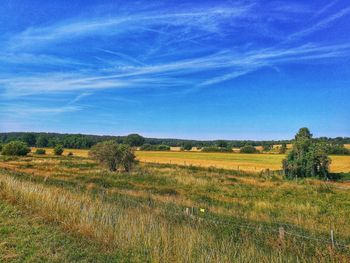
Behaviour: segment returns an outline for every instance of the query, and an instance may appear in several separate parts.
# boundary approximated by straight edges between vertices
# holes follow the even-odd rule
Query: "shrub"
[[[255,147],[250,145],[245,145],[247,146],[243,146],[240,150],[240,153],[258,153],[258,151]]]
[[[0,146],[0,154],[1,152],[3,147],[1,143]]]
[[[73,156],[73,153],[71,152],[69,152],[67,156]]]
[[[62,155],[62,154],[64,150],[63,146],[59,144],[55,146],[54,149],[54,154],[57,155]]]
[[[3,155],[16,156],[23,156],[27,155],[30,151],[30,149],[27,145],[27,144],[21,141],[13,141],[8,143],[3,146],[2,153]]]
[[[136,162],[136,157],[131,147],[127,145],[122,144],[118,144],[114,141],[104,141],[93,146],[89,152],[89,156],[96,160],[101,164],[108,168],[111,171],[116,171],[119,167],[123,167],[125,171],[130,171]]]
[[[47,153],[46,152],[45,149],[36,149],[35,154],[43,155]]]

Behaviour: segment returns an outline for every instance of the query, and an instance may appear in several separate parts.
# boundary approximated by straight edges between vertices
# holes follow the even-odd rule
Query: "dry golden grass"
[[[170,223],[160,215],[158,209],[136,208],[124,208],[116,204],[112,205],[98,200],[94,200],[84,194],[75,194],[57,187],[42,186],[28,182],[21,182],[5,175],[0,175],[0,193],[2,198],[25,209],[28,209],[47,220],[59,223],[61,227],[67,231],[75,232],[85,237],[94,239],[105,244],[111,249],[117,249],[123,251],[134,249],[140,254],[139,262],[146,260],[152,262],[232,262],[233,258],[237,262],[247,262],[258,258],[260,262],[280,262],[282,258],[292,260],[294,256],[287,254],[282,255],[279,250],[267,252],[257,246],[248,239],[238,242],[233,238],[217,237],[209,231],[205,230],[205,225],[201,227],[201,223],[197,221],[196,226],[191,224],[179,224],[175,221]],[[338,255],[339,260],[347,257]],[[321,256],[318,260],[323,261]]]

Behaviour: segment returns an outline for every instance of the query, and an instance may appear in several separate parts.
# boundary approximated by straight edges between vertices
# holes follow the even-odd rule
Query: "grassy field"
[[[136,151],[136,156],[140,161],[145,162],[169,164],[192,165],[205,167],[209,167],[213,166],[219,168],[249,171],[259,171],[267,169],[274,170],[280,170],[282,160],[286,155],[274,154],[250,154],[228,153],[213,153],[191,152],[184,152],[172,151],[166,152],[154,151]],[[331,156],[332,162],[331,167],[331,172],[350,172],[350,156]],[[75,156],[88,157],[88,150],[66,149],[63,155],[67,155],[71,151]],[[46,149],[48,154],[52,154],[52,149]]]
[[[166,164],[141,164],[131,173],[107,173],[89,158],[75,156],[71,157],[40,156],[35,155],[26,157],[0,157],[0,251],[4,261],[62,261],[106,262],[109,254],[110,260],[132,262],[318,262],[350,262],[350,227],[348,215],[350,208],[350,185],[345,182],[325,182],[314,179],[289,181],[276,174],[258,174],[210,168],[183,167]],[[330,229],[335,231],[336,247],[332,249],[329,240]],[[279,227],[284,227],[286,234],[283,240],[279,239]],[[29,244],[24,240],[32,240]]]

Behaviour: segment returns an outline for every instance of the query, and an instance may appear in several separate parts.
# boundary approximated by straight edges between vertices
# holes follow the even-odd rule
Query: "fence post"
[[[331,244],[333,250],[335,248],[334,237],[334,233],[333,229],[331,229],[330,234],[331,240]]]
[[[283,227],[279,227],[279,240],[281,245],[284,243],[285,231]]]

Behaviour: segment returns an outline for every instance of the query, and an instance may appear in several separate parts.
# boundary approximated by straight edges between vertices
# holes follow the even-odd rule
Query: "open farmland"
[[[335,259],[339,262],[348,262],[350,258],[350,225],[347,220],[350,207],[350,187],[347,183],[335,182],[326,183],[315,179],[288,181],[278,175],[259,174],[216,169],[210,169],[159,164],[141,164],[131,173],[112,173],[100,168],[96,163],[88,158],[75,156],[71,157],[46,155],[42,156],[33,155],[26,157],[1,157],[0,168],[0,205],[3,209],[0,215],[4,220],[0,225],[0,259],[20,262],[29,258],[34,262],[42,260],[63,261],[89,259],[94,253],[97,262],[104,262],[109,254],[111,260],[122,259],[126,262],[164,262],[168,260],[175,262],[245,262],[255,260],[262,262],[300,261],[309,262],[327,262]],[[336,233],[337,248],[331,250],[329,240],[330,228]],[[287,233],[283,241],[279,240],[279,229],[282,225]],[[19,227],[12,229],[8,217],[14,217],[11,222],[15,222]],[[30,244],[20,241],[23,236],[32,240]],[[46,251],[42,249],[41,243],[46,244]],[[86,237],[78,242],[76,237]],[[186,207],[191,215],[186,216]],[[29,221],[33,228],[27,226]],[[19,246],[11,246],[11,242]]]
[[[251,154],[229,153],[209,153],[197,152],[161,151],[136,151],[136,156],[141,162],[158,163],[169,164],[190,165],[206,167],[213,167],[236,170],[251,171],[261,171],[266,169],[275,170],[281,170],[281,163],[285,155],[277,154]],[[331,168],[331,172],[350,172],[350,156],[330,156],[332,160]],[[88,150],[72,149],[65,149],[64,155],[66,155],[70,152],[77,156],[84,157],[88,157]],[[49,155],[53,153],[52,149],[46,147],[46,151]],[[36,148],[32,148],[32,152],[35,151]]]

